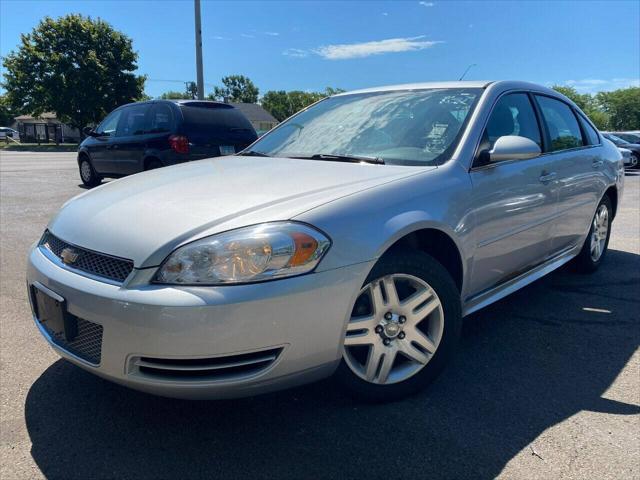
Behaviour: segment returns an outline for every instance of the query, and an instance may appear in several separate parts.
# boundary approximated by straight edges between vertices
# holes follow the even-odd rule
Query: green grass
[[[9,151],[45,152],[75,152],[78,148],[78,144],[62,144],[58,145],[51,143],[43,143],[39,145],[36,143],[26,143],[17,144],[13,143],[7,144],[3,142],[0,142],[0,150]]]

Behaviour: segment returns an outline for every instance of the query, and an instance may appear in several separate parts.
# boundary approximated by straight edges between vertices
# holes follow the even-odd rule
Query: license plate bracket
[[[61,334],[67,342],[71,342],[78,336],[78,322],[76,317],[68,312],[65,299],[53,292],[49,293],[36,285],[31,285],[30,290],[35,315],[39,323],[44,326],[57,337]]]

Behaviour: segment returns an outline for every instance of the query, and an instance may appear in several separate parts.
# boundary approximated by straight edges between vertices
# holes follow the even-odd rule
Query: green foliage
[[[197,99],[197,86],[195,82],[186,82],[185,87],[185,91],[181,92],[177,91],[169,91],[162,94],[159,98],[164,99],[176,100],[185,99]]]
[[[563,94],[572,100],[594,123],[600,130],[612,130],[616,131],[635,130],[640,128],[640,87],[633,87],[607,92],[600,92],[594,95],[588,94],[579,94],[574,88],[565,86],[553,86],[553,89]]]
[[[164,93],[158,98],[165,99],[175,100],[186,99],[191,99],[193,98],[192,94],[185,92],[173,91],[169,91]]]
[[[337,88],[327,87],[323,92],[283,91],[269,91],[262,97],[261,102],[262,106],[274,116],[278,121],[282,121],[299,111],[320,100],[328,96],[343,92],[344,90]]]
[[[137,76],[133,73],[137,68],[137,53],[133,50],[130,38],[112,28],[110,24],[100,19],[95,20],[78,14],[72,14],[56,19],[45,17],[30,34],[22,35],[19,48],[5,57],[3,63],[6,70],[3,87],[7,90],[8,103],[15,109],[35,115],[50,111],[55,112],[59,119],[75,127],[96,123],[117,106],[143,98],[144,76]]]
[[[568,86],[562,86],[554,85],[552,88],[570,99],[584,112],[599,129],[606,130],[609,125],[609,117],[600,107],[594,96],[589,94],[579,94],[575,88]]]
[[[614,131],[635,130],[640,129],[640,87],[632,87],[608,92],[598,92],[595,97],[604,114],[608,115],[609,121],[609,128]]]
[[[226,100],[232,103],[256,103],[258,100],[259,90],[249,78],[242,75],[230,75],[222,78],[223,87],[216,86],[213,93],[208,96],[209,99],[222,101]]]
[[[9,103],[6,95],[0,95],[0,126],[10,126],[14,122],[14,118],[20,114],[14,110]]]

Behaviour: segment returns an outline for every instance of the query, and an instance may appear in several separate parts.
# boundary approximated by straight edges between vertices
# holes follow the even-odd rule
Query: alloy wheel
[[[85,160],[81,162],[80,169],[80,173],[83,181],[86,182],[90,182],[92,175],[91,166],[88,161]]]
[[[423,280],[415,276],[404,274],[392,274],[375,280],[364,286],[360,292],[347,327],[343,350],[343,357],[346,363],[355,374],[368,382],[376,384],[391,384],[404,381],[422,370],[435,354],[443,334],[444,322],[444,313],[441,302],[433,288]]]
[[[608,234],[609,226],[608,209],[606,205],[600,205],[595,215],[592,226],[591,241],[590,245],[591,259],[596,263],[600,258],[604,251]]]

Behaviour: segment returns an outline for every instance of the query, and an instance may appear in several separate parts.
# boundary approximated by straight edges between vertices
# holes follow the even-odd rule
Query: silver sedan
[[[455,350],[463,317],[517,290],[570,261],[578,271],[592,272],[604,261],[613,219],[623,191],[624,171],[620,152],[600,135],[578,106],[556,92],[530,83],[508,81],[416,84],[362,90],[329,97],[291,117],[240,154],[188,163],[142,173],[103,185],[69,201],[51,221],[28,258],[28,286],[36,327],[61,356],[92,373],[136,389],[161,395],[188,398],[239,397],[284,388],[334,375],[347,391],[369,401],[394,400],[422,389],[439,374]]]

